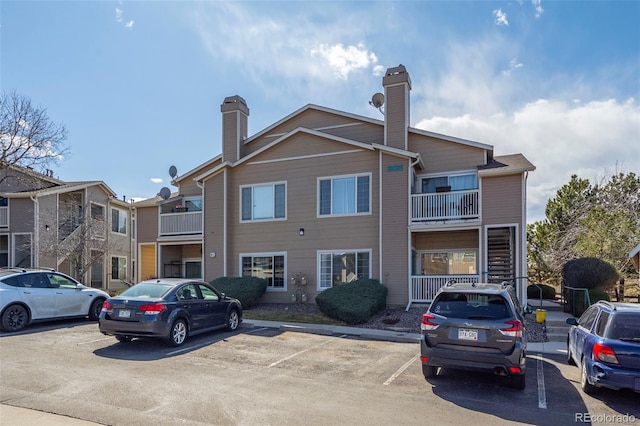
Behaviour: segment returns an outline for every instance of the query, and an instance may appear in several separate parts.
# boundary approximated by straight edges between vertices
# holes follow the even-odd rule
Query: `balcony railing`
[[[196,212],[170,213],[160,214],[160,236],[195,234],[202,234],[203,230],[202,221],[202,214],[201,210]]]
[[[432,301],[438,290],[451,280],[461,283],[471,283],[479,281],[479,275],[413,275],[411,278],[411,289],[409,299],[408,310],[412,303],[428,303]]]
[[[8,225],[8,207],[4,206],[6,207],[0,207],[0,227],[7,227]]]
[[[457,191],[437,193],[411,194],[411,222],[415,224],[442,221],[479,219],[479,190],[473,190]]]

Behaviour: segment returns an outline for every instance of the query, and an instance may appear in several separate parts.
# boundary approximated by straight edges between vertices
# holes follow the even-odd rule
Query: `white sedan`
[[[102,290],[86,287],[69,276],[50,270],[12,268],[2,269],[0,271],[0,328],[4,331],[14,332],[22,330],[25,326],[35,321],[76,317],[87,317],[92,320],[97,320],[104,302],[110,295]]]

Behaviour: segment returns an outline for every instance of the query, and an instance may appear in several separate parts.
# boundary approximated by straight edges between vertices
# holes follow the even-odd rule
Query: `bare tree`
[[[67,152],[67,148],[64,142],[68,136],[68,132],[63,124],[52,122],[44,108],[34,106],[29,98],[14,92],[3,92],[0,96],[0,169],[15,165],[37,170],[44,171],[47,167],[61,159]]]

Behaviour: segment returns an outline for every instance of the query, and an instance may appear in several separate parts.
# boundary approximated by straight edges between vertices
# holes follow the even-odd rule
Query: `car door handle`
[[[29,291],[23,291],[23,294],[31,294],[31,292]]]

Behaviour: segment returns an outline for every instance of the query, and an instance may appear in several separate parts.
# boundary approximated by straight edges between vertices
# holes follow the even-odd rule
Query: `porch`
[[[440,221],[479,219],[479,190],[476,189],[472,190],[467,190],[443,192],[411,194],[411,223],[426,223]]]
[[[411,280],[411,284],[409,296],[409,301],[406,309],[408,310],[412,303],[430,303],[439,289],[447,284],[446,283],[453,280],[453,281],[461,283],[477,283],[480,279],[479,275],[475,275],[469,274],[465,275],[461,274],[452,274],[448,275],[412,275],[410,279]]]

